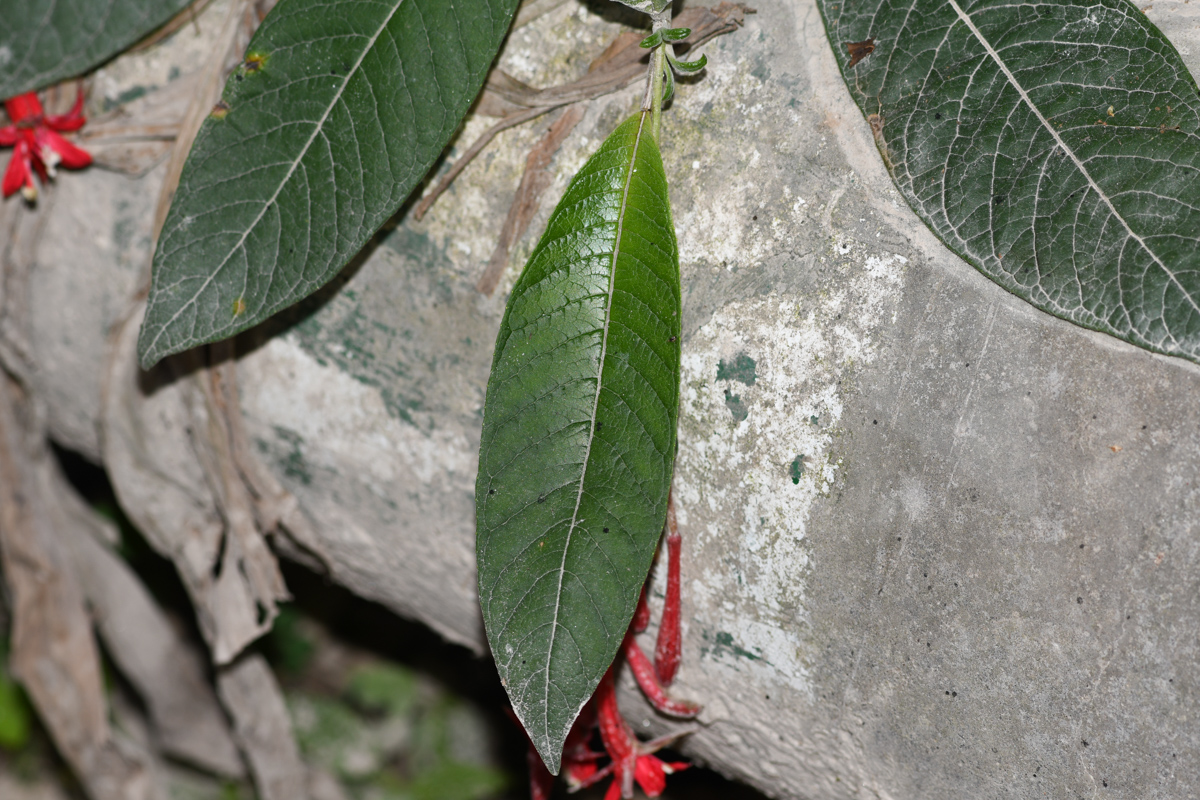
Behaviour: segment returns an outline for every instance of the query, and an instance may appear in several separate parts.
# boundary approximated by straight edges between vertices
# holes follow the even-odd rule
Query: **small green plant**
[[[8,650],[5,641],[0,641],[0,749],[12,752],[20,751],[29,744],[31,733],[31,719],[28,703],[23,691],[11,678],[7,672]]]

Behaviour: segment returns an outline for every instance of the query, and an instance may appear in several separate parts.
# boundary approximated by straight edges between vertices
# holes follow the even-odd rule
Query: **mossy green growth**
[[[470,705],[419,673],[403,665],[370,658],[350,672],[336,696],[296,690],[288,694],[297,739],[307,763],[323,767],[338,778],[350,799],[369,800],[477,800],[498,795],[509,783],[509,775],[487,763],[488,755],[477,732],[482,721]]]
[[[790,471],[791,479],[793,484],[799,484],[800,480],[804,473],[804,455],[798,455],[792,462],[790,466]]]
[[[282,605],[265,642],[268,658],[275,667],[286,674],[296,675],[303,671],[309,663],[316,649],[315,644],[303,633],[300,616],[292,607]]]
[[[359,668],[353,673],[347,685],[347,697],[357,706],[367,711],[400,716],[410,713],[417,698],[418,686],[417,676],[410,670],[393,664],[373,664]]]
[[[722,360],[718,363],[717,380],[735,380],[752,387],[756,381],[756,361],[744,352],[738,354],[730,364]]]
[[[0,667],[0,748],[10,752],[20,751],[28,745],[31,733],[31,723],[30,710],[23,691],[8,675],[5,667]],[[7,662],[7,648],[0,645],[0,662]]]
[[[490,767],[453,761],[442,761],[434,767],[423,772],[410,785],[408,794],[416,800],[475,800],[497,794],[507,786],[507,780],[504,774]]]

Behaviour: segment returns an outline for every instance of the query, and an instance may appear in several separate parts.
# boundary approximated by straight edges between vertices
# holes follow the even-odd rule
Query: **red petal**
[[[564,766],[564,771],[569,787],[579,787],[588,786],[597,781],[598,768],[594,759],[584,761],[567,761]]]
[[[650,797],[658,797],[665,788],[666,780],[661,760],[652,755],[638,756],[635,767],[635,779],[644,792]]]
[[[636,633],[641,633],[648,627],[651,616],[651,612],[646,600],[646,586],[643,585],[636,610],[629,629]]]
[[[58,154],[61,159],[61,165],[67,168],[76,169],[87,166],[92,163],[92,158],[89,153],[73,144],[52,130],[44,128],[39,128],[36,133],[37,144],[43,148],[48,148]]]
[[[536,750],[530,743],[527,752],[527,759],[530,775],[531,800],[549,800],[554,785],[554,776],[549,773]]]
[[[604,800],[618,800],[621,796],[621,791],[619,781],[618,779],[614,778],[606,792]]]
[[[13,125],[0,128],[0,146],[7,147],[14,146],[21,137],[20,131]]]
[[[680,569],[681,536],[678,531],[673,498],[670,494],[668,500],[667,529],[668,560],[667,585],[662,618],[656,644],[655,665],[658,677],[664,687],[669,686],[673,682],[679,667],[681,652],[681,602]]]
[[[596,702],[598,722],[602,740],[609,756],[616,762],[622,763],[632,758],[637,746],[637,740],[628,724],[621,715],[617,703],[612,666],[601,680],[594,696]]]
[[[5,101],[5,108],[12,122],[16,124],[29,119],[35,119],[43,115],[43,108],[35,92],[28,92]]]
[[[3,181],[0,185],[0,190],[5,198],[9,197],[18,191],[24,186],[34,188],[30,165],[29,146],[24,140],[19,140],[17,144],[4,175]]]
[[[702,710],[701,706],[688,701],[677,700],[669,696],[659,681],[655,668],[630,632],[626,637],[623,647],[623,651],[639,686],[647,700],[657,709],[663,713],[682,718],[694,718]]]
[[[84,94],[80,85],[75,102],[69,112],[62,115],[50,116],[45,119],[45,124],[52,129],[59,131],[74,131],[80,129],[86,122],[86,118],[82,113]]]

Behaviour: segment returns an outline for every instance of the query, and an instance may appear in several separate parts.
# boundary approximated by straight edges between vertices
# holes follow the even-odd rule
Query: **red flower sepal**
[[[83,95],[80,91],[71,110],[67,114],[46,116],[36,93],[30,92],[5,101],[5,107],[12,124],[0,128],[0,146],[15,147],[0,186],[0,191],[6,199],[19,190],[30,203],[37,198],[37,186],[33,178],[35,171],[43,182],[55,177],[58,165],[73,169],[88,166],[92,161],[90,154],[65,139],[59,133],[78,130],[85,124],[86,118],[82,113]]]

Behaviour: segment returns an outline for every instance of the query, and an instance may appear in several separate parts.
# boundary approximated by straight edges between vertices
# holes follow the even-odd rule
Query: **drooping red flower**
[[[620,712],[617,704],[613,671],[611,666],[598,686],[595,696],[598,726],[603,743],[612,763],[594,775],[592,780],[598,780],[610,771],[614,778],[605,795],[605,800],[616,800],[633,797],[633,785],[635,781],[647,796],[652,798],[660,796],[665,788],[667,774],[686,769],[689,765],[682,762],[665,762],[653,754],[676,737],[671,736],[645,743],[639,741]]]
[[[43,182],[54,177],[58,166],[74,169],[85,167],[92,162],[91,155],[61,136],[60,132],[76,131],[84,125],[87,119],[82,115],[83,95],[81,90],[71,110],[67,114],[47,116],[35,92],[30,92],[5,101],[5,108],[11,121],[10,125],[0,128],[0,146],[15,147],[0,187],[5,199],[20,190],[25,198],[31,202],[37,198],[37,187],[33,179],[34,171]]]

